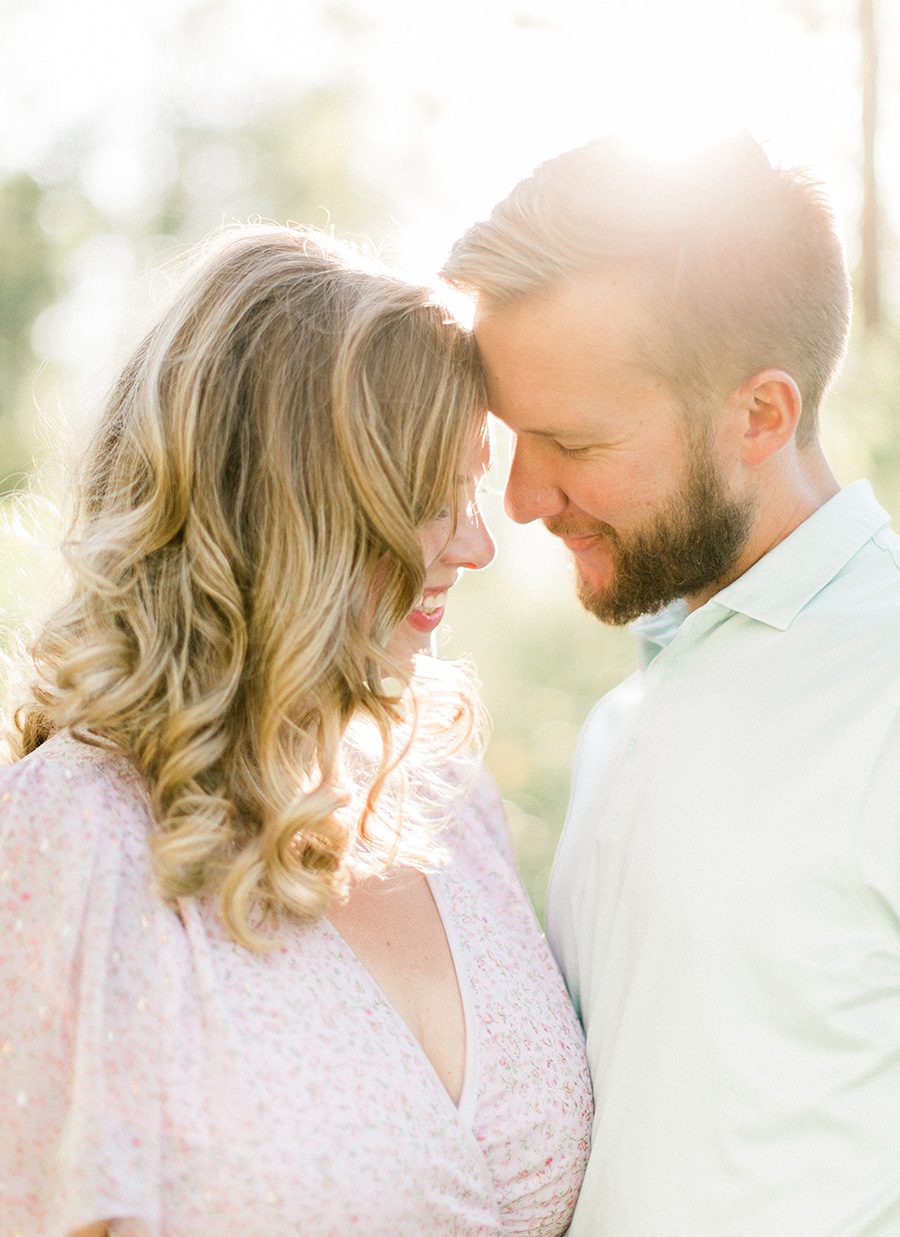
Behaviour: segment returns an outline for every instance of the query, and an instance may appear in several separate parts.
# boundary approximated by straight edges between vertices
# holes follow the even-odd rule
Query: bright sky
[[[425,268],[438,264],[454,236],[540,160],[612,127],[629,126],[657,143],[734,121],[745,123],[783,157],[812,165],[833,186],[839,208],[851,223],[856,204],[859,91],[854,0],[595,0],[457,0],[450,6],[413,0],[162,0],[0,0],[0,106],[7,121],[0,136],[0,172],[24,167],[51,181],[73,165],[92,200],[127,232],[141,225],[141,204],[156,196],[173,170],[170,128],[179,118],[224,129],[218,174],[227,181],[227,127],[305,88],[348,79],[367,96],[355,159],[371,177],[383,169],[387,189],[403,193],[393,243],[402,256]],[[895,220],[900,214],[900,164],[885,153],[900,147],[900,14],[884,0],[879,14],[882,67],[882,177]],[[50,343],[64,319],[59,315],[37,333],[42,347],[74,357],[90,352],[82,338],[70,347]],[[134,275],[111,244],[86,263],[96,272],[104,255],[115,270],[110,280]],[[207,229],[220,223],[223,208],[208,170]],[[429,124],[422,130],[420,100],[429,100]],[[416,183],[416,163],[430,171]]]
[[[89,149],[57,152],[56,158],[80,158],[85,182],[102,205],[120,209],[139,199],[149,181],[166,173],[153,131],[162,114],[227,126],[287,94],[333,80],[345,70],[369,90],[366,143],[373,166],[384,165],[399,150],[415,150],[416,98],[433,99],[438,115],[421,158],[440,166],[447,215],[417,222],[418,247],[452,214],[479,214],[538,160],[614,125],[631,125],[660,142],[688,129],[741,120],[789,158],[812,163],[833,181],[849,206],[853,196],[847,166],[857,144],[858,70],[854,36],[855,0],[689,0],[465,0],[440,6],[416,0],[222,0],[215,4],[186,0],[0,0],[0,89],[7,123],[0,139],[0,170],[28,166],[53,175],[47,156],[60,136],[86,125],[97,133]],[[881,3],[884,150],[896,149],[900,111],[897,6]],[[896,178],[895,161],[884,157],[882,172]],[[347,18],[342,29],[333,20],[338,11]]]

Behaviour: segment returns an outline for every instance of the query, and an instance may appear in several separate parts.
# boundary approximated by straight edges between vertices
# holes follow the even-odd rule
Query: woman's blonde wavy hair
[[[216,888],[233,937],[251,947],[262,943],[259,926],[282,911],[313,919],[345,890],[351,875],[435,857],[434,838],[403,796],[411,767],[423,791],[433,770],[471,738],[477,705],[466,680],[421,666],[400,696],[385,680],[401,673],[386,651],[392,632],[413,607],[424,583],[424,565],[416,530],[453,500],[464,443],[484,419],[485,393],[472,339],[430,292],[360,260],[328,237],[302,228],[248,227],[232,231],[203,254],[175,299],[142,341],[115,385],[79,472],[72,531],[63,548],[75,581],[69,599],[47,622],[29,650],[36,674],[15,719],[14,754],[22,757],[61,728],[128,756],[144,780],[157,828],[151,842],[160,891],[167,900]],[[362,724],[369,737],[351,744],[347,735]]]

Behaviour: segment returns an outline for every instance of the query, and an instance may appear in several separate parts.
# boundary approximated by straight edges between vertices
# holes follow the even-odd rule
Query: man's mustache
[[[618,537],[615,531],[610,525],[600,522],[593,522],[587,525],[564,519],[550,517],[542,521],[547,530],[555,536],[576,538],[581,537],[602,536],[613,542],[618,542]]]

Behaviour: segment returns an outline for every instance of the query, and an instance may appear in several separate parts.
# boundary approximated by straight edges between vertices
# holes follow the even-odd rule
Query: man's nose
[[[568,503],[565,494],[554,483],[546,468],[532,451],[528,450],[519,440],[516,444],[504,496],[504,507],[506,512],[515,522],[524,524],[537,519],[542,519],[561,513]]]

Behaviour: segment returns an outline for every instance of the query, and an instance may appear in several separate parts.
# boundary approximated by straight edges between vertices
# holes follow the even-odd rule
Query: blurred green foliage
[[[333,226],[340,235],[386,238],[417,211],[442,210],[441,186],[448,183],[430,143],[441,114],[434,97],[416,98],[387,160],[376,166],[365,155],[371,98],[354,66],[364,56],[367,26],[351,4],[322,6],[327,18],[357,55],[327,77],[258,101],[244,113],[215,119],[205,107],[160,103],[149,129],[152,140],[145,191],[131,198],[98,191],[93,177],[101,139],[89,128],[65,128],[38,167],[0,178],[0,496],[23,485],[32,457],[45,454],[35,412],[35,374],[42,374],[38,403],[48,389],[65,391],[84,344],[65,342],[66,332],[86,314],[107,311],[116,321],[120,308],[100,278],[99,240],[109,243],[103,253],[128,254],[130,278],[137,285],[143,272],[225,222],[255,217]],[[629,633],[604,628],[580,610],[563,568],[551,570],[543,587],[503,535],[496,565],[462,584],[452,597],[445,654],[472,653],[495,724],[489,760],[510,806],[511,822],[528,889],[541,914],[549,864],[565,811],[569,771],[580,725],[595,699],[632,669],[634,656]],[[900,439],[897,410],[900,387],[900,331],[890,322],[877,338],[854,338],[846,369],[825,416],[825,437],[841,481],[869,474],[885,506],[900,515]],[[56,571],[42,544],[53,536],[45,527],[29,547],[0,544],[0,639],[45,597]],[[191,22],[215,24],[225,6],[211,0],[185,12],[185,38]],[[499,533],[504,522],[495,502],[491,518]]]
[[[36,359],[30,345],[30,332],[37,313],[52,300],[59,286],[60,276],[51,242],[38,221],[42,194],[41,187],[29,174],[21,173],[0,182],[0,494],[5,476],[19,482],[27,476],[32,444],[29,416],[32,407],[29,388]]]

